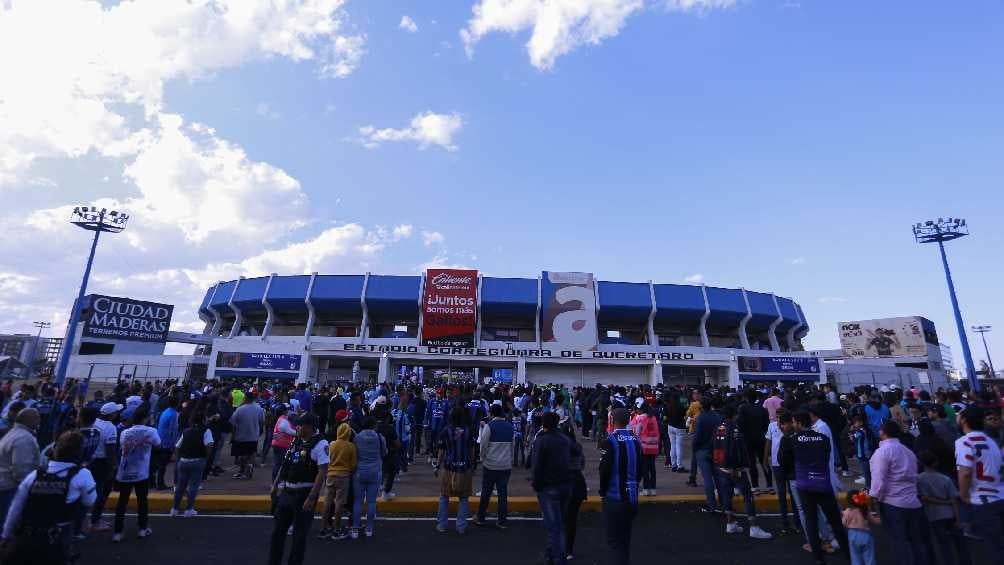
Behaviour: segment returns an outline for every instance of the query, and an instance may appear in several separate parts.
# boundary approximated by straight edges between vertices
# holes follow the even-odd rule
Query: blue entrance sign
[[[739,357],[739,370],[744,373],[771,373],[794,374],[813,374],[818,375],[820,366],[819,358],[811,357],[777,356],[769,357]]]

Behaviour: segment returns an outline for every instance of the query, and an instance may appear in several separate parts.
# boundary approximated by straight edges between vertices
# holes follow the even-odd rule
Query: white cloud
[[[8,294],[12,293],[21,294],[28,294],[30,291],[30,283],[38,279],[33,277],[10,272],[0,272],[0,293]]]
[[[676,11],[698,11],[698,12],[716,9],[725,9],[730,8],[736,5],[737,0],[662,0],[663,5],[669,10]]]
[[[419,29],[417,24],[410,16],[404,15],[401,20],[398,27],[410,33],[416,33]]]
[[[806,263],[806,259],[803,257],[795,257],[797,258],[790,259],[789,262],[792,265],[802,265]]]
[[[256,106],[255,113],[259,116],[269,120],[278,120],[281,116],[279,112],[271,108],[271,107],[267,102],[261,101]]]
[[[844,303],[848,301],[848,299],[844,297],[834,296],[826,296],[818,298],[817,302],[824,304],[829,304]]]
[[[528,30],[532,30],[526,46],[532,65],[543,70],[552,68],[556,59],[583,45],[598,45],[604,40],[618,35],[629,17],[644,9],[646,0],[480,0],[473,8],[473,16],[460,33],[469,57],[473,52],[474,45],[487,35],[494,32],[505,32],[513,35]],[[701,13],[713,9],[728,8],[735,4],[737,0],[653,0],[668,10]]]
[[[548,69],[552,67],[556,58],[584,44],[598,44],[603,40],[617,35],[628,17],[643,8],[644,0],[480,0],[473,8],[473,16],[460,34],[469,55],[475,44],[488,34],[498,31],[514,34],[532,28],[531,36],[526,45],[532,64],[539,69]]]
[[[441,233],[437,231],[431,231],[423,230],[421,233],[423,244],[428,247],[437,244],[442,244],[445,240],[445,236]]]
[[[372,149],[377,147],[384,142],[412,141],[418,143],[421,150],[430,146],[438,146],[451,152],[459,149],[454,143],[454,137],[463,128],[463,119],[458,113],[438,114],[428,111],[415,115],[407,128],[397,129],[390,128],[378,129],[371,125],[359,128],[360,142],[366,147]]]
[[[104,156],[131,155],[142,138],[143,120],[139,123],[119,106],[140,107],[143,118],[150,118],[161,110],[165,82],[181,77],[195,79],[254,60],[280,56],[296,61],[315,60],[322,76],[346,76],[356,67],[363,52],[364,36],[344,34],[344,0],[307,0],[284,2],[241,0],[133,0],[106,8],[96,2],[81,0],[10,0],[0,5],[0,67],[5,71],[0,87],[0,184],[14,182],[40,157],[79,157],[93,150]]]
[[[694,284],[700,284],[704,282],[705,278],[703,274],[699,273],[697,273],[687,276],[683,279],[685,283]]]
[[[411,237],[413,233],[413,226],[409,224],[402,225],[394,226],[392,234],[395,240],[405,239]]]

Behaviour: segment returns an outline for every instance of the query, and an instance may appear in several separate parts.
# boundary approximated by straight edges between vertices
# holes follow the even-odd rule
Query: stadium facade
[[[791,299],[767,293],[710,286],[599,281],[590,273],[543,272],[538,278],[504,278],[483,276],[474,270],[431,269],[421,276],[393,276],[372,274],[268,276],[220,282],[207,290],[198,312],[206,324],[203,339],[212,346],[208,354],[208,377],[277,378],[316,382],[373,380],[424,379],[431,373],[487,380],[579,385],[698,382],[736,386],[743,380],[817,382],[824,377],[822,358],[803,349],[801,341],[810,328],[800,306]]]

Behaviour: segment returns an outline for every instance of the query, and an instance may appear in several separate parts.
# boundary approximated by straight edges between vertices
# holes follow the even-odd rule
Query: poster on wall
[[[848,357],[863,358],[910,356],[927,356],[927,344],[922,320],[918,317],[893,318],[843,322],[839,324],[841,347],[844,355]]]
[[[508,368],[493,368],[492,371],[491,381],[497,384],[513,384],[513,370]]]
[[[592,350],[596,348],[598,341],[596,314],[596,302],[594,278],[592,273],[563,272],[552,272],[544,271],[542,275],[541,290],[541,337],[544,344],[552,344],[571,349]]]
[[[301,355],[274,353],[234,352],[219,352],[216,367],[226,369],[245,369],[268,370],[298,371],[302,360]]]
[[[423,295],[422,308],[422,346],[471,347],[475,343],[477,300],[478,271],[462,269],[428,269]]]
[[[166,342],[173,311],[173,305],[142,301],[125,298],[100,295],[90,295],[89,313],[85,319],[82,333],[83,337],[162,343]]]

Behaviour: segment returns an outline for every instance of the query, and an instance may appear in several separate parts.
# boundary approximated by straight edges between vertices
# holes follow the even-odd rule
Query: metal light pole
[[[34,366],[37,347],[43,329],[51,328],[51,323],[46,321],[34,321],[33,326],[39,329],[38,330],[36,338],[33,342],[26,372],[26,378],[30,379],[31,377]]]
[[[67,333],[64,341],[55,376],[56,383],[60,385],[65,381],[69,359],[72,354],[76,330],[92,266],[99,237],[102,232],[118,233],[124,230],[129,220],[129,215],[121,212],[94,207],[80,206],[73,209],[70,222],[83,229],[94,232],[93,239],[78,295],[73,305]]]
[[[912,229],[917,243],[937,243],[939,247],[960,340],[966,368],[966,376],[972,391],[978,392],[980,388],[977,378],[969,344],[958,302],[943,243],[969,235],[965,220],[957,218],[938,218],[937,221],[928,221],[915,224]]]
[[[981,334],[981,336],[985,350],[990,371],[990,375],[989,378],[995,378],[996,374],[988,348],[985,334],[991,331],[992,326],[986,325],[981,325],[977,326],[972,326],[973,331]]]

